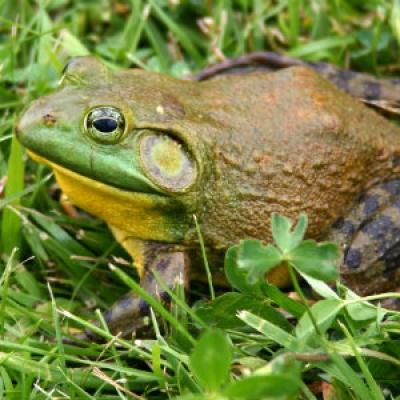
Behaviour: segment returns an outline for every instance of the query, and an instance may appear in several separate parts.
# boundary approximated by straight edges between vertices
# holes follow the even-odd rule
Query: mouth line
[[[111,190],[132,195],[136,194],[140,194],[153,197],[162,198],[166,198],[171,197],[159,192],[154,192],[146,191],[138,189],[130,189],[126,187],[118,185],[114,183],[100,179],[95,179],[87,175],[71,169],[66,168],[59,164],[37,154],[29,150],[26,150],[31,158],[40,163],[50,166],[54,171],[58,172],[58,171],[64,175],[68,176],[75,180],[87,180],[92,186],[96,186],[103,185]]]

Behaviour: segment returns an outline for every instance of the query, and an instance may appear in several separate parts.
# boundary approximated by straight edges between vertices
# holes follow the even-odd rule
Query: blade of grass
[[[179,40],[181,44],[185,49],[188,54],[194,59],[196,63],[201,64],[203,59],[201,55],[194,45],[190,34],[184,30],[182,26],[178,25],[173,19],[169,17],[167,13],[164,12],[155,0],[149,0],[149,2],[152,6],[152,9],[157,16],[160,20]]]
[[[143,6],[143,2],[141,0],[137,0],[132,2],[132,11],[128,20],[125,25],[124,30],[121,36],[120,40],[121,46],[120,44],[119,48],[125,48],[127,53],[135,54],[138,47],[139,41],[142,36],[147,24],[148,20],[151,11],[151,7],[148,3]]]
[[[368,385],[370,390],[371,395],[373,400],[384,400],[384,397],[381,391],[373,377],[370,371],[358,350],[356,345],[349,331],[344,324],[339,321],[339,324],[343,331],[351,346],[359,366]]]
[[[299,22],[300,4],[299,0],[288,0],[289,23],[290,37],[290,44],[292,48],[296,48],[298,44],[299,40]]]
[[[261,333],[267,338],[279,344],[284,347],[289,351],[295,352],[298,351],[305,350],[304,348],[303,341],[298,340],[297,338],[282,329],[271,323],[249,312],[245,311],[238,312],[238,317],[242,320],[247,324],[255,329]]]
[[[356,42],[356,38],[352,35],[343,35],[345,36],[332,37],[334,36],[324,38],[319,40],[307,43],[308,44],[301,45],[294,49],[288,51],[287,54],[288,56],[296,58],[303,58],[313,60],[318,53],[323,51],[330,50],[340,47],[344,46],[348,46]]]
[[[6,197],[11,196],[22,191],[24,184],[24,164],[22,158],[22,149],[20,144],[14,135],[11,146],[11,151],[8,163],[8,177],[5,192]],[[5,208],[3,211],[3,215],[1,227],[2,238],[1,247],[1,251],[7,254],[11,254],[14,248],[19,248],[21,240],[21,229],[22,223],[20,217],[10,208]],[[16,196],[10,203],[14,205],[20,205],[20,198]]]
[[[369,389],[364,383],[357,373],[353,370],[342,356],[334,351],[329,354],[331,361],[327,363],[316,363],[316,366],[327,372],[338,379],[342,382],[357,395],[359,399],[370,399],[371,394]],[[329,343],[326,344],[330,347]]]

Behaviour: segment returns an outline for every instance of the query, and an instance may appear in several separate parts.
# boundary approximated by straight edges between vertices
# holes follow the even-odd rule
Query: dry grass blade
[[[399,102],[387,100],[369,100],[361,99],[364,103],[376,109],[383,114],[386,115],[393,117],[398,118],[400,117],[400,106]]]

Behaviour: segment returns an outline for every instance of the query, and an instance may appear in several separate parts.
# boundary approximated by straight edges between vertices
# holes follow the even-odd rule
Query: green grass
[[[343,67],[384,76],[399,75],[400,1],[380,0],[251,1],[135,0],[126,3],[58,0],[33,2],[3,0],[0,4],[0,185],[2,191],[0,233],[1,264],[0,339],[0,399],[128,399],[135,393],[145,398],[233,398],[316,399],[308,385],[323,379],[331,383],[339,399],[367,399],[400,398],[399,316],[367,305],[350,292],[345,302],[341,300],[322,282],[312,282],[323,299],[308,310],[273,287],[261,282],[251,285],[237,272],[235,248],[228,253],[227,263],[238,291],[218,296],[213,304],[197,303],[197,314],[183,302],[181,293],[177,293],[176,319],[171,317],[167,333],[161,336],[162,326],[155,326],[155,338],[138,342],[114,338],[104,333],[110,344],[79,347],[61,343],[66,330],[88,325],[97,308],[105,309],[133,284],[125,275],[132,275],[128,257],[114,242],[105,224],[92,218],[75,219],[66,215],[59,204],[50,170],[29,160],[14,137],[13,127],[23,108],[55,87],[64,63],[75,55],[94,54],[120,69],[135,66],[178,76],[186,76],[212,62],[260,50],[271,50],[313,61],[327,61]],[[299,321],[293,327],[266,299],[267,295]],[[217,330],[207,330],[205,326],[218,326]],[[109,270],[109,262],[118,268]]]

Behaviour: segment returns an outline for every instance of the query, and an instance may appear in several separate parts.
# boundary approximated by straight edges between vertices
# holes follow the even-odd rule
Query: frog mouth
[[[56,178],[63,191],[71,200],[75,204],[84,210],[105,221],[109,224],[130,233],[133,237],[148,240],[154,240],[172,243],[182,241],[187,230],[191,217],[185,218],[186,212],[181,203],[172,198],[162,195],[129,191],[100,182],[74,172],[48,160],[28,151],[29,155],[35,160],[50,166],[54,170]]]

